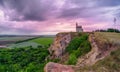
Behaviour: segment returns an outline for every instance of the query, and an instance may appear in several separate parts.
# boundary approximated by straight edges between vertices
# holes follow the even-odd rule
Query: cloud
[[[8,15],[10,18],[10,20],[15,21],[25,21],[29,20],[34,21],[42,21],[47,20],[47,14],[49,17],[48,13],[49,14],[55,9],[54,4],[52,1],[44,0],[1,0],[1,3],[2,7],[6,8],[4,10],[7,16]]]
[[[106,7],[119,6],[120,4],[120,0],[96,0],[97,3],[95,4],[98,6]]]
[[[87,25],[89,27],[85,27],[85,30],[91,30],[94,28],[99,28],[100,25],[102,29],[105,24],[107,26],[105,27],[106,29],[108,24],[109,25],[108,28],[113,23],[112,21],[114,17],[117,17],[117,22],[120,15],[120,0],[0,0],[0,31],[3,33],[12,33],[27,34],[44,33],[42,34],[50,33],[50,32],[54,33],[62,31],[75,31],[75,25],[74,25],[76,21],[80,23],[80,25],[85,26]]]

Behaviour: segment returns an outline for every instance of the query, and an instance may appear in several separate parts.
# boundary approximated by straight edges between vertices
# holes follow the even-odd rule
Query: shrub
[[[83,35],[79,37],[76,37],[70,41],[69,45],[66,47],[66,52],[68,52],[70,54],[73,50],[77,50],[81,44],[82,43],[88,39],[88,35],[86,34]]]
[[[69,58],[67,62],[67,64],[73,65],[76,64],[77,60],[78,57],[83,55],[87,53],[91,50],[91,46],[89,41],[88,40],[88,34],[83,34],[82,36],[74,38],[69,44],[66,48],[66,51],[70,54]]]
[[[67,64],[71,65],[75,65],[77,61],[76,55],[73,53],[71,54],[70,54]]]

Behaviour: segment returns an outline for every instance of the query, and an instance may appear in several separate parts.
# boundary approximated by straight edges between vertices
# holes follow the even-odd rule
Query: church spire
[[[78,23],[76,21],[76,27],[78,27]]]

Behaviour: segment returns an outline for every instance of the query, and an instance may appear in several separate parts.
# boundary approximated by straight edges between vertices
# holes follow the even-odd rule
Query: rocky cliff
[[[91,71],[89,71],[89,68],[88,71],[85,71],[86,69],[85,70],[86,66],[88,68],[96,64],[98,61],[102,60],[108,56],[109,56],[111,52],[119,48],[120,46],[120,44],[118,44],[119,42],[116,43],[116,41],[114,42],[113,40],[115,40],[116,40],[115,37],[116,39],[117,37],[120,42],[119,35],[120,34],[118,34],[113,36],[113,35],[110,37],[110,34],[109,36],[105,36],[108,34],[109,33],[105,33],[106,35],[104,36],[101,34],[105,34],[103,33],[98,34],[94,33],[90,33],[89,36],[89,40],[91,44],[92,49],[91,50],[91,51],[83,56],[79,57],[76,65],[72,66],[68,65],[64,65],[56,63],[51,63],[51,62],[46,65],[45,68],[45,72],[80,72],[84,70],[84,71],[85,72],[97,72],[93,70]],[[77,33],[58,33],[56,36],[56,37],[53,44],[50,46],[49,50],[51,54],[51,56],[53,59],[56,58],[60,58],[64,55],[65,57],[64,52],[65,54],[65,49],[69,43],[74,37],[79,36],[81,36]],[[105,72],[109,72],[109,69],[110,68],[106,68],[107,71]],[[112,37],[114,37],[115,38],[111,40],[111,37],[114,38]],[[103,71],[99,71],[101,72],[106,71],[104,69]],[[108,67],[110,66],[106,64],[107,67]],[[118,69],[117,71],[119,71]],[[100,64],[101,66],[101,63]]]
[[[67,33],[63,32],[65,33],[58,33],[55,38],[53,44],[50,46],[49,51],[51,55],[51,58],[61,58],[61,55],[62,57],[65,52],[65,49],[69,43],[72,39],[73,38],[79,35],[77,34],[79,33],[73,32],[65,32]]]

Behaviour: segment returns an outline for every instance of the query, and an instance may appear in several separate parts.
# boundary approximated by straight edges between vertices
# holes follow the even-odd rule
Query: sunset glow
[[[59,32],[64,32],[75,31],[75,23],[78,22],[80,26],[81,25],[82,25],[84,29],[84,31],[92,31],[97,29],[101,29],[114,28],[113,21],[114,17],[115,18],[117,19],[118,29],[120,29],[120,24],[119,26],[120,20],[120,0],[0,0],[0,34],[26,34],[30,35],[34,34],[38,35],[47,34],[55,34]]]

